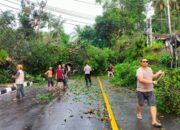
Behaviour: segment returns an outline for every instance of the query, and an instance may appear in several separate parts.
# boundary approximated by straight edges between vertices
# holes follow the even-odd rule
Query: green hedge
[[[159,83],[156,89],[157,106],[160,111],[168,113],[172,113],[179,114],[180,116],[180,68],[176,69],[174,69],[172,70],[166,71],[165,75],[161,81]]]
[[[7,52],[6,51],[1,49],[0,52],[0,65],[4,64],[5,63],[8,56]]]
[[[0,69],[0,83],[4,83],[13,82],[15,81],[11,78],[11,75],[8,70]]]
[[[127,87],[134,87],[135,89],[136,83],[136,70],[137,70],[139,66],[138,64],[137,66],[138,62],[134,62],[132,63],[127,63],[117,64],[115,67],[115,73],[114,77],[111,81],[114,85],[118,86]]]

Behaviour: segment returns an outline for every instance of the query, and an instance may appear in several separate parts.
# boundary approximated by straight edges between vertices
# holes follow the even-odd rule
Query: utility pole
[[[178,62],[177,47],[177,42],[175,38],[175,41],[172,42],[174,42],[176,43],[171,43],[172,41],[172,37],[173,37],[172,34],[171,25],[170,10],[169,0],[167,0],[167,4],[168,18],[168,24],[170,36],[170,47],[171,52],[172,56],[171,67],[172,68],[175,61],[175,65],[176,69],[178,66]]]
[[[149,21],[150,19],[150,46],[152,46],[152,17],[151,15]]]
[[[149,15],[150,29],[150,45],[151,47],[153,42],[152,35],[152,19],[153,13],[152,2],[149,6]]]
[[[148,27],[149,23],[148,25],[149,21],[148,23],[148,17],[146,20],[146,29],[147,27],[146,32],[147,33],[146,36],[147,42],[146,43],[148,48],[149,44],[149,40],[148,36],[149,32]]]
[[[171,23],[170,13],[169,0],[167,0],[167,5],[168,17],[168,22],[169,32],[172,37]]]

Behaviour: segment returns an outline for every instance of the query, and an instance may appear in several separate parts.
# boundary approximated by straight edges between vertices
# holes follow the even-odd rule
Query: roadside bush
[[[156,89],[157,106],[160,111],[168,113],[174,113],[180,115],[180,68],[177,69],[171,70],[170,70],[166,72],[164,77],[163,78],[159,83]]]
[[[147,49],[148,50],[158,51],[159,50],[163,48],[164,48],[165,45],[161,42],[159,41],[157,41],[153,43],[151,47],[150,45]]]
[[[169,66],[170,63],[172,58],[170,54],[168,53],[162,53],[160,58],[160,62],[162,65]]]
[[[129,48],[125,50],[127,51],[126,53],[124,48],[123,52],[124,53],[126,54],[125,59],[124,61],[127,62],[131,62],[139,59],[139,58],[144,56],[145,41],[143,36],[139,35],[135,36],[134,37],[131,41],[131,44]]]
[[[115,67],[115,73],[114,77],[111,81],[111,84],[112,82],[115,86],[130,87],[134,87],[135,89],[136,83],[136,70],[138,69],[139,65],[138,66],[138,61],[136,61],[132,63],[127,63],[117,64]]]
[[[7,52],[4,50],[0,50],[0,65],[5,63],[6,61],[6,59],[8,56]]]
[[[103,49],[98,48],[96,47],[90,46],[86,49],[87,57],[87,61],[84,62],[89,62],[89,63],[92,67],[94,75],[95,74],[104,73],[106,70],[108,65],[108,61],[110,56],[110,53],[112,53],[112,50],[108,49],[109,48]]]
[[[22,63],[24,63],[24,67],[25,66],[28,73],[35,75],[44,73],[48,68],[50,66],[54,67],[57,63],[62,62],[66,63],[68,58],[68,54],[67,49],[65,46],[54,45],[48,44],[49,45],[42,43],[38,43],[35,45],[31,44],[29,51],[24,53],[24,56],[21,55],[19,59],[18,59],[19,61],[23,59]]]
[[[42,75],[37,75],[33,78],[33,82],[36,83],[41,83],[45,81],[45,78],[42,77]]]
[[[116,61],[117,54],[112,50],[108,48],[105,48],[101,49],[97,47],[95,47],[91,45],[87,45],[82,48],[77,49],[77,50],[74,48],[75,51],[71,52],[71,55],[69,57],[69,61],[72,65],[73,63],[73,67],[78,70],[79,73],[84,73],[83,70],[84,65],[87,63],[92,67],[92,74],[95,75],[100,74],[104,74],[106,71],[107,67],[109,63],[113,63],[113,61]]]
[[[0,69],[0,83],[5,83],[14,82],[14,80],[9,76],[11,76],[8,71],[9,70]]]
[[[146,54],[143,56],[151,62],[156,63],[154,62],[158,63],[158,61],[159,61],[161,56],[157,53],[151,52]]]

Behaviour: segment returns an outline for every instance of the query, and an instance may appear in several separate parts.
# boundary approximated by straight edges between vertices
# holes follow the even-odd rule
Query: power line
[[[52,6],[47,6],[46,9],[50,11],[59,13],[73,17],[82,18],[82,19],[91,20],[95,20],[91,17],[89,17],[84,14],[83,14],[76,12],[64,9],[57,8]],[[9,0],[5,0],[7,1],[11,3],[11,1]],[[17,5],[17,3],[13,3],[15,2],[12,3]],[[37,3],[34,5],[37,6]]]
[[[5,1],[15,4],[20,4],[13,1],[7,0],[6,0]]]
[[[63,18],[64,20],[68,20],[69,21],[81,23],[86,24],[90,24],[91,25],[93,23],[88,23],[75,20],[67,18]]]
[[[94,20],[94,18],[91,18],[94,16],[88,17],[91,15],[86,16],[88,15],[81,13],[75,11],[69,10],[64,9],[51,6],[48,5],[47,4],[45,8],[51,11],[63,14],[68,15],[75,17],[82,18],[83,19]],[[36,5],[38,4],[33,2],[34,1],[28,0],[31,2],[35,4]]]
[[[76,25],[83,24],[88,25],[94,25],[92,23],[88,23],[75,20],[66,18],[61,17],[65,20],[68,20],[64,22],[69,24]],[[5,4],[0,3],[0,5],[7,6],[7,7],[15,9],[20,11],[20,9],[12,7],[13,6],[9,6]],[[68,23],[67,21],[79,23],[79,24]],[[18,20],[20,19],[15,19]]]
[[[12,9],[19,10],[19,9],[5,4],[1,3],[0,4],[1,5],[8,7]]]
[[[69,18],[65,18],[61,17],[65,20],[66,20],[79,23],[91,25],[93,23],[81,22],[83,21],[74,20]],[[5,4],[0,3],[1,5],[6,6],[10,8],[12,8],[20,11],[20,9],[16,8],[13,7]]]
[[[90,5],[97,6],[96,4],[90,2],[79,0],[74,0],[74,1],[86,4]]]
[[[61,13],[75,17],[86,19],[90,20],[94,20],[95,19],[91,17],[90,18],[88,14],[88,16],[84,14],[73,11],[68,10],[64,9],[62,9],[55,7],[51,6],[47,6],[46,8],[52,11],[56,12]]]
[[[67,24],[77,26],[79,24],[75,24],[70,22],[67,22],[63,24]]]

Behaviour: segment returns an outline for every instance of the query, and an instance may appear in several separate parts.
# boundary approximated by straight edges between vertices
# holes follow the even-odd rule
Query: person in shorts
[[[64,77],[63,82],[64,87],[67,88],[67,82],[68,78],[67,73],[68,75],[68,69],[66,64],[62,64],[63,73]]]
[[[60,87],[60,89],[64,89],[63,81],[64,79],[63,70],[61,65],[59,65],[57,70],[56,71],[56,77],[55,75],[56,81],[56,85],[57,91]]]
[[[49,67],[49,71],[48,69],[45,73],[46,77],[47,75],[48,81],[48,91],[52,91],[51,90],[53,91],[54,84],[53,79],[53,71],[52,67]]]
[[[107,72],[108,70],[108,77],[112,76],[113,78],[114,76],[114,67],[111,63],[108,67]]]
[[[162,74],[164,73],[164,72],[160,70],[155,74],[153,74],[152,68],[148,67],[148,60],[144,58],[141,61],[141,67],[137,69],[136,75],[137,77],[137,96],[138,100],[137,109],[137,117],[138,119],[142,119],[142,108],[145,100],[147,100],[147,102],[150,107],[150,111],[152,119],[152,125],[155,127],[161,127],[161,124],[157,122],[157,111],[155,103],[154,85],[155,84],[157,84],[157,81],[153,80]]]

